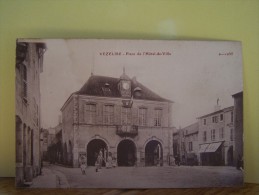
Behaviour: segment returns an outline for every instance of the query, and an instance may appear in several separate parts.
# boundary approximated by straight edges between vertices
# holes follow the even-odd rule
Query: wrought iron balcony
[[[134,125],[117,125],[116,128],[117,128],[116,130],[116,134],[120,136],[129,136],[129,137],[138,135],[138,126]]]

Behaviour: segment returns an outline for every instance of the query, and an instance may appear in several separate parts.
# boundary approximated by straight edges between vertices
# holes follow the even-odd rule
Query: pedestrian
[[[103,157],[101,149],[97,157],[95,164],[96,168],[96,172],[98,172],[99,169],[101,169],[103,161]]]
[[[240,154],[238,157],[237,163],[237,167],[235,167],[239,170],[243,171],[243,156],[242,158]]]
[[[84,162],[82,162],[80,166],[82,174],[85,175],[86,173],[86,163]]]
[[[113,159],[112,161],[112,155],[110,151],[108,154],[106,165],[106,168],[112,168],[112,163]]]

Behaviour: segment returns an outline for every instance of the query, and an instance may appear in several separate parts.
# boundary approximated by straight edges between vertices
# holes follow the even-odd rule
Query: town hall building
[[[79,91],[72,93],[64,104],[61,109],[62,115],[62,131],[63,159],[66,164],[75,167],[79,166],[81,157],[85,157],[88,166],[94,166],[98,153],[102,152],[104,159],[107,159],[108,155],[112,157],[118,166],[161,166],[171,164],[170,160],[173,155],[172,122],[172,101],[161,97],[137,81],[135,77],[129,79],[124,70],[120,78],[92,75]]]

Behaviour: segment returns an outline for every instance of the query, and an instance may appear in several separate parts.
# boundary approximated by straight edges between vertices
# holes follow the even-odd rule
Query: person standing
[[[103,155],[101,150],[100,150],[96,160],[95,166],[96,164],[96,171],[97,173],[99,169],[101,169],[103,161]]]

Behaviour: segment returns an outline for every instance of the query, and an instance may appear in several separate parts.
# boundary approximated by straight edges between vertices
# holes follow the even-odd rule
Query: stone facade
[[[198,138],[200,146],[199,151],[200,155],[199,156],[199,161],[201,165],[233,165],[233,156],[234,134],[234,123],[233,119],[234,115],[234,107],[233,106],[219,110],[198,118],[199,122],[199,133]]]
[[[184,141],[183,139],[184,145],[184,149],[185,147],[184,154],[184,159],[182,159],[185,164],[188,165],[198,165],[198,154],[199,148],[198,135],[199,125],[197,122],[193,124],[186,127],[180,130],[183,132],[184,136]]]
[[[63,152],[64,162],[69,165],[75,167],[79,166],[81,156],[86,156],[88,166],[94,166],[97,155],[101,150],[105,159],[110,155],[118,166],[160,166],[170,164],[170,158],[173,154],[172,123],[172,102],[159,96],[136,81],[136,79],[131,79],[124,73],[120,78],[116,78],[97,76],[92,75],[84,86],[79,91],[72,94],[65,103],[62,108],[62,132]]]
[[[234,136],[235,140],[234,149],[234,157],[235,165],[237,165],[238,161],[239,160],[243,161],[243,92],[238,92],[240,93],[237,93],[232,96],[234,99],[234,130],[235,128]]]
[[[15,90],[16,94],[16,160],[16,182],[17,186],[22,186],[27,183],[31,182],[33,177],[34,177],[40,173],[41,166],[40,151],[40,141],[39,143],[40,135],[40,92],[39,88],[40,84],[40,76],[39,76],[43,69],[42,67],[43,55],[45,51],[45,45],[42,43],[31,43],[17,42],[16,51],[16,69],[15,67],[16,75],[15,80],[16,86]]]

